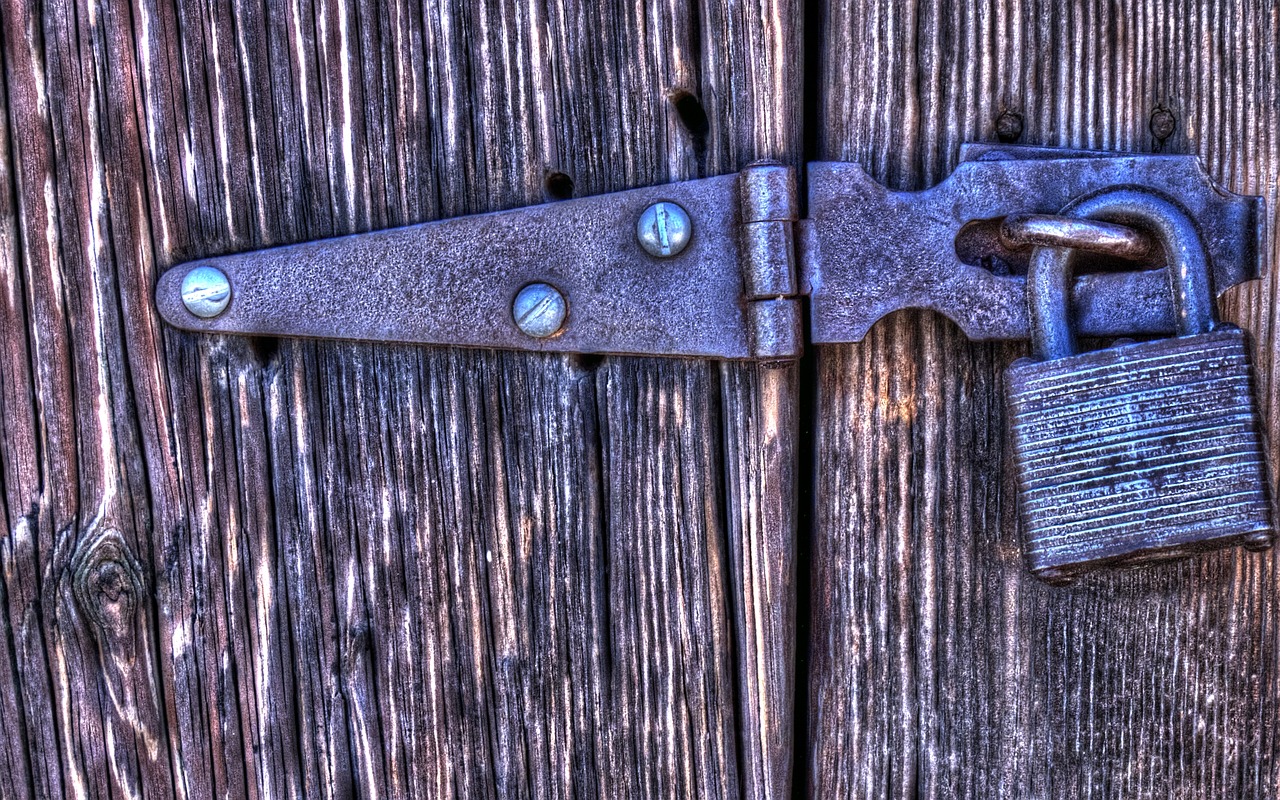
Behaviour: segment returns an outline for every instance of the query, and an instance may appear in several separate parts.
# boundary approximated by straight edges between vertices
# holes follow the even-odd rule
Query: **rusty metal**
[[[1201,229],[1218,292],[1262,274],[1262,199],[1228,194],[1209,181],[1196,158],[1188,156],[1135,156],[1000,145],[974,145],[962,150],[963,161],[946,181],[923,192],[894,192],[873,181],[858,165],[843,163],[809,164],[809,218],[801,223],[798,249],[801,275],[810,298],[810,341],[816,344],[859,341],[882,316],[904,308],[930,309],[951,318],[972,340],[1025,339],[1030,336],[1025,276],[1000,274],[961,261],[955,245],[962,228],[977,220],[999,220],[1015,214],[1061,214],[1091,196],[1120,185],[1143,188],[1175,201]],[[1072,315],[1082,336],[1105,336],[1172,333],[1174,321],[1164,270],[1079,275],[1072,291]]]
[[[770,161],[753,164],[741,173],[218,258],[178,267],[161,276],[156,305],[167,322],[183,329],[208,332],[376,340],[543,351],[685,356],[765,360],[798,358],[804,346],[804,295],[809,295],[808,340],[817,343],[858,341],[884,315],[903,308],[928,308],[949,316],[973,339],[1026,339],[1030,334],[1024,275],[1016,274],[1036,243],[1087,244],[1092,240],[1109,255],[1137,255],[1150,231],[1077,227],[1053,231],[1045,215],[1070,214],[1071,207],[1118,184],[1147,189],[1177,202],[1202,232],[1218,292],[1261,273],[1262,200],[1226,194],[1211,183],[1194,157],[1126,155],[1003,145],[968,145],[957,170],[943,183],[923,192],[890,192],[851,163],[808,164],[808,219],[801,219],[795,172]],[[1073,317],[1084,336],[1172,333],[1174,322],[1164,271],[1157,269],[1079,275],[1071,292]],[[528,336],[511,313],[517,292],[533,284],[552,285],[567,303],[567,316],[553,336]],[[231,286],[229,305],[213,317],[195,315],[181,299],[181,280],[199,266],[219,269]],[[1015,266],[1003,272],[961,260],[961,230],[990,223],[990,263]],[[1159,259],[1149,251],[1138,264]],[[1002,222],[1012,237],[1000,240]]]
[[[801,337],[787,339],[772,325],[761,335],[751,329],[751,316],[744,300],[739,239],[738,176],[730,175],[412,226],[205,260],[175,268],[161,277],[156,300],[163,318],[176,327],[204,332],[408,342],[538,351],[677,355],[737,359],[756,358],[756,341],[763,341],[762,358],[798,357]],[[517,292],[535,282],[554,286],[568,301],[568,318],[557,336],[538,338],[524,334],[511,313]],[[644,210],[659,202],[674,203],[687,212],[695,230],[682,251],[660,258],[648,254],[637,239],[637,221]],[[221,315],[207,320],[191,314],[182,302],[179,289],[184,275],[197,266],[215,267],[225,273],[233,288],[231,303]]]
[[[1006,110],[997,117],[995,127],[997,138],[1004,143],[1015,143],[1021,138],[1024,128],[1024,121],[1022,115],[1015,112]]]
[[[568,313],[568,304],[562,293],[554,287],[544,283],[533,283],[520,290],[513,301],[512,316],[518,328],[527,335],[537,338],[544,338],[556,335],[562,330]]]
[[[1150,131],[1157,141],[1162,143],[1176,131],[1176,119],[1172,112],[1165,108],[1157,108],[1152,114],[1149,121]]]
[[[791,353],[802,353],[804,344],[803,301],[798,297],[799,287],[795,258],[794,229],[799,217],[799,196],[795,171],[776,162],[762,161],[750,165],[742,171],[738,187],[739,237],[743,283],[743,300],[747,307],[749,332],[755,357],[760,360],[781,360]]]
[[[1090,220],[1136,222],[1156,234],[1171,262],[1166,290],[1177,321],[1175,337],[1120,345],[1078,355],[1068,297],[1075,253],[1059,247],[1038,248],[1027,283],[1034,358],[1016,361],[1006,373],[1026,560],[1033,573],[1059,584],[1097,566],[1149,562],[1237,544],[1256,549],[1269,547],[1273,536],[1260,419],[1255,406],[1247,343],[1243,331],[1216,321],[1207,254],[1196,224],[1171,201],[1141,190],[1126,188],[1104,192],[1077,205],[1071,213]]]
[[[1012,249],[1031,247],[1054,247],[1088,251],[1126,260],[1138,260],[1148,258],[1156,249],[1148,236],[1142,231],[1123,225],[1057,215],[1019,214],[1006,217],[1000,228],[1001,243]]]

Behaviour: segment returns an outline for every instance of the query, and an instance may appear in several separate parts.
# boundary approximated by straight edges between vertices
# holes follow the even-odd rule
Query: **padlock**
[[[1271,546],[1273,533],[1261,423],[1256,407],[1247,340],[1241,329],[1218,322],[1206,251],[1193,221],[1170,200],[1136,189],[1115,189],[1086,200],[1067,212],[1074,217],[1132,224],[1149,230],[1165,247],[1177,326],[1177,336],[1078,353],[1070,321],[1073,250],[1041,247],[1034,253],[1027,283],[1034,358],[1019,359],[1005,372],[1025,556],[1032,573],[1052,583],[1064,583],[1093,568],[1163,560],[1237,544],[1260,550]]]

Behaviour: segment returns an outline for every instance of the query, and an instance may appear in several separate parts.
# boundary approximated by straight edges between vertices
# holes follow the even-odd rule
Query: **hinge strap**
[[[157,309],[170,325],[199,332],[399,342],[535,351],[747,359],[797,357],[801,340],[791,319],[770,307],[775,300],[745,301],[740,248],[739,175],[733,174],[354,235],[209,259],[173,268],[162,276],[157,287]],[[636,229],[646,209],[668,203],[677,205],[692,220],[692,234],[679,252],[659,256],[643,248]],[[200,317],[182,283],[201,267],[218,271],[230,287],[230,301],[217,314]],[[533,286],[549,287],[535,311],[562,303],[563,322],[546,336],[529,335],[520,325],[515,303],[522,290]]]
[[[802,221],[795,169],[773,162],[756,162],[734,175],[688,181],[204,260],[174,268],[159,279],[156,306],[169,324],[193,331],[420,343],[519,350],[778,361],[800,358],[806,339],[816,344],[859,341],[884,314],[918,307],[944,313],[974,340],[1028,338],[1025,267],[1034,242],[1000,240],[1005,221],[1064,213],[1093,195],[1123,184],[1175,202],[1194,222],[1208,255],[1215,293],[1259,276],[1264,258],[1262,198],[1233,195],[1213,185],[1195,157],[1133,155],[968,144],[953,175],[922,193],[890,191],[852,163],[807,164],[807,218]],[[1164,269],[1081,275],[1072,288],[1072,315],[1082,336],[1172,333],[1174,313]]]

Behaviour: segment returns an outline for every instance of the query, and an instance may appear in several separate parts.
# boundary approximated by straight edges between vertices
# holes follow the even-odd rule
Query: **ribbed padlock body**
[[[1272,531],[1260,421],[1255,405],[1246,338],[1240,329],[1224,325],[1211,333],[1128,344],[1047,361],[1018,360],[1006,372],[1025,552],[1031,571],[1068,577],[1101,564],[1160,560],[1239,543],[1248,534]]]

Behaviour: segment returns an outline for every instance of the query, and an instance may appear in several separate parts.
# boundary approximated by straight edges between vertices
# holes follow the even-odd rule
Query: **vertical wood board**
[[[1276,723],[1280,673],[1275,558],[1235,551],[1083,581],[1070,590],[1048,588],[1031,579],[1021,562],[1001,374],[1023,345],[969,343],[950,322],[921,313],[900,313],[881,322],[861,345],[822,348],[818,351],[815,486],[808,687],[809,749],[802,779],[812,797],[1272,797],[1280,780]],[[963,140],[996,140],[996,120],[1005,111],[1021,115],[1023,144],[1198,154],[1213,178],[1234,192],[1265,195],[1275,221],[1280,111],[1276,92],[1277,10],[1270,2],[948,2],[886,2],[822,5],[817,158],[857,161],[893,189],[921,189],[939,182],[954,168]],[[1263,405],[1276,435],[1275,243],[1270,237],[1271,275],[1228,298],[1229,317],[1254,334]],[[1166,142],[1154,139],[1148,120],[1161,107],[1174,113],[1178,129]]]
[[[0,320],[0,488],[2,492],[0,687],[0,793],[7,797],[441,797],[786,796],[790,778],[790,721],[795,371],[665,359],[600,359],[183,334],[161,326],[150,296],[158,274],[175,263],[211,255],[732,171],[759,157],[799,160],[799,74],[786,56],[799,40],[799,10],[789,1],[740,8],[721,4],[301,2],[29,4],[11,0],[0,9],[4,78],[0,104],[0,271],[5,278]]]

